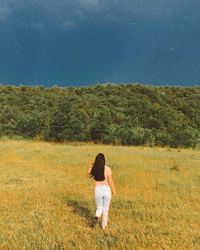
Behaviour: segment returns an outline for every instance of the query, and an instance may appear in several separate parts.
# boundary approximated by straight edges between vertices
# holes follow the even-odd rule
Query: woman
[[[94,220],[94,224],[96,224],[99,220],[102,214],[103,214],[102,223],[102,227],[104,230],[107,225],[108,219],[108,215],[109,207],[111,199],[111,189],[113,196],[116,192],[115,191],[114,181],[113,183],[112,177],[111,168],[105,165],[105,159],[104,154],[100,153],[96,156],[94,164],[90,167],[89,172],[89,177],[93,178],[96,182],[95,189],[95,198],[97,210],[96,209],[96,214]]]

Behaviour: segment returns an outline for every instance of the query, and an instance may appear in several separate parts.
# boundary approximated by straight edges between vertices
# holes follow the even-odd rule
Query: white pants
[[[103,214],[102,224],[102,228],[105,228],[107,226],[108,218],[109,204],[110,206],[111,196],[112,196],[111,193],[110,187],[107,185],[96,185],[95,188],[95,198],[97,210],[96,211],[96,216],[99,217]]]

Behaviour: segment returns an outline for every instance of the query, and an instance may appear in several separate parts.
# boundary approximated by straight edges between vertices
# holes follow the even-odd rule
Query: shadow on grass
[[[89,207],[89,205],[88,203],[84,201],[85,202],[70,199],[68,200],[67,201],[67,206],[72,208],[73,209],[73,213],[76,214],[77,214],[86,219],[87,223],[89,227],[94,227],[94,214]]]

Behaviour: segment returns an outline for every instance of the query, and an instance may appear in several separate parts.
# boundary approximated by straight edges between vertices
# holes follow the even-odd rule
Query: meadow
[[[200,150],[182,149],[116,146],[87,144],[60,144],[32,141],[0,141],[0,245],[0,249],[20,250],[25,249],[29,250],[36,249],[86,249],[90,250],[103,249],[131,249],[135,250],[150,249],[161,249],[200,250]],[[88,178],[87,173],[89,167],[98,152],[104,153],[107,161],[107,165],[111,167],[117,193],[113,198],[110,206],[108,226],[104,232],[98,225],[94,229],[90,224],[95,211],[94,194],[94,181]]]

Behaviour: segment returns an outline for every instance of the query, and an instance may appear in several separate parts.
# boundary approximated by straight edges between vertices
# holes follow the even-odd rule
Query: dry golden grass
[[[16,141],[0,141],[0,148],[1,159],[0,168],[0,249],[29,249],[93,249],[161,249],[200,250],[200,151],[180,149],[110,146],[100,145],[63,145],[40,142]],[[91,229],[90,222],[95,210],[94,197],[94,182],[86,177],[89,164],[93,161],[95,155],[100,152],[105,153],[108,165],[112,167],[113,176],[118,194],[112,200],[109,215],[109,227],[104,231],[97,227]]]

